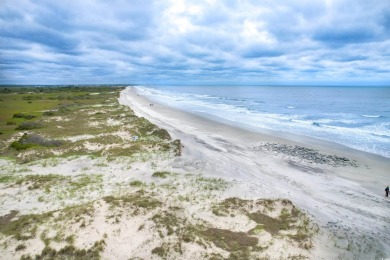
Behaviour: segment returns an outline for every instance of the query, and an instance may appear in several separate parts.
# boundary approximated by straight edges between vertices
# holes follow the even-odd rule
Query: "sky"
[[[44,0],[0,0],[0,84],[134,84],[163,85],[167,84],[184,85],[244,84],[249,85],[257,84],[380,85],[390,85],[390,2],[386,0],[283,0],[127,0],[100,1],[96,0],[66,0],[62,1]]]

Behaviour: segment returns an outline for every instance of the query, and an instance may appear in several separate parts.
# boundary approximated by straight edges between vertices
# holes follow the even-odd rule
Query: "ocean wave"
[[[365,115],[364,114],[360,115],[361,117],[370,118],[380,118],[383,116],[379,115]]]
[[[303,109],[293,110],[294,106],[284,104],[278,107],[263,105],[272,103],[260,100],[247,100],[244,104],[245,97],[232,98],[230,97],[219,97],[214,95],[186,93],[163,89],[156,89],[139,86],[137,90],[149,97],[170,106],[173,106],[191,112],[207,114],[231,121],[238,126],[247,126],[286,132],[309,136],[342,144],[356,149],[381,155],[386,157],[390,157],[389,141],[390,131],[390,122],[376,122],[374,125],[371,118],[387,118],[373,111],[366,114],[353,111],[344,113],[330,111],[326,113],[323,112],[317,113]],[[285,107],[291,109],[286,111]]]

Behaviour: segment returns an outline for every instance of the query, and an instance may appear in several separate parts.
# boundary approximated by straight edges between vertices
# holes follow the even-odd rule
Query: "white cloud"
[[[31,83],[65,83],[71,74],[75,83],[88,83],[89,79],[94,78],[105,82],[116,81],[160,83],[162,79],[179,84],[183,82],[190,84],[190,80],[202,81],[259,83],[276,79],[295,79],[319,82],[331,79],[339,83],[358,78],[367,81],[390,82],[390,8],[386,1],[377,0],[369,1],[358,0],[296,1],[207,0],[135,1],[116,0],[111,2],[94,0],[78,1],[74,0],[62,1],[3,0],[0,6],[0,59],[3,83],[29,83],[23,75],[29,74]],[[52,82],[40,82],[49,78]]]

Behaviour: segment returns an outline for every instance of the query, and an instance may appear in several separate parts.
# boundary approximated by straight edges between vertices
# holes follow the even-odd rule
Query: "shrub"
[[[159,129],[154,131],[153,130],[152,135],[156,136],[161,139],[166,140],[171,140],[171,137],[168,132],[164,129]]]
[[[20,150],[24,150],[32,147],[36,145],[48,147],[56,147],[60,146],[64,143],[63,142],[59,140],[45,139],[44,137],[34,134],[29,135],[25,134],[17,141],[15,141],[11,143],[11,147],[19,151]]]
[[[19,244],[15,249],[15,251],[18,251],[23,250],[27,247],[23,244]]]
[[[58,140],[46,139],[43,137],[39,135],[33,134],[29,135],[25,135],[21,138],[20,142],[24,144],[35,144],[48,147],[57,147],[62,145],[63,143],[62,141]]]
[[[22,113],[17,113],[13,115],[13,118],[23,118],[29,120],[34,118],[37,116],[31,115],[30,115]]]
[[[165,249],[162,245],[161,247],[157,247],[152,250],[152,254],[156,254],[160,256],[160,257],[164,257],[166,256],[168,252],[166,251],[168,251],[166,247]]]
[[[72,105],[68,104],[61,104],[58,108],[58,112],[62,113],[66,113],[71,111],[71,109]]]
[[[16,122],[15,122],[11,120],[7,120],[6,124],[9,125],[16,125]]]
[[[154,173],[153,173],[152,177],[165,178],[171,174],[172,173],[166,172],[156,172]]]
[[[258,242],[258,238],[249,236],[247,233],[241,232],[234,232],[229,230],[223,229],[213,228],[209,228],[203,232],[203,236],[208,240],[212,241],[216,246],[225,250],[229,252],[246,251],[251,247],[256,246]]]
[[[182,152],[182,148],[183,146],[181,145],[181,141],[178,139],[174,140],[172,143],[174,146],[174,151],[176,156],[181,156]]]
[[[43,114],[43,116],[54,116],[55,114],[55,112],[53,111],[45,111]]]
[[[137,187],[143,186],[145,184],[143,182],[136,180],[131,182],[130,181],[130,186]]]
[[[32,147],[34,145],[32,144],[25,144],[19,142],[19,141],[15,141],[11,143],[10,147],[11,147],[19,151],[21,150],[25,150]]]
[[[16,128],[14,129],[17,130],[29,130],[34,129],[43,128],[43,125],[37,122],[23,122]]]

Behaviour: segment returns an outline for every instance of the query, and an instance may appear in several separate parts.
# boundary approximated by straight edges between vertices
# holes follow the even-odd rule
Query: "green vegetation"
[[[25,144],[19,142],[19,141],[15,141],[11,143],[10,147],[18,151],[25,150],[34,146],[33,144]]]
[[[133,181],[129,183],[131,185],[129,186],[137,187],[141,187],[146,185],[142,182],[137,180],[136,180],[134,181]]]
[[[229,187],[229,183],[223,179],[219,178],[207,178],[200,176],[196,176],[195,180],[194,181],[197,187],[199,187],[204,190],[212,191],[221,190],[221,191],[225,190]]]
[[[0,232],[8,236],[13,236],[17,240],[27,240],[35,237],[37,232],[38,226],[42,224],[47,219],[51,216],[52,213],[48,213],[44,214],[36,215],[38,214],[32,214],[20,216],[17,220],[9,221],[0,226]]]
[[[172,173],[168,172],[154,172],[152,175],[152,177],[161,178],[166,178],[170,175],[172,175]]]
[[[156,254],[163,258],[166,258],[168,254],[169,250],[169,248],[165,243],[165,245],[158,247],[154,248],[152,251],[153,254]]]
[[[1,174],[0,177],[0,183],[11,183],[15,182],[18,178],[19,177],[12,174]]]
[[[63,182],[70,179],[68,177],[60,175],[50,174],[48,175],[28,175],[20,178],[16,183],[18,185],[23,185],[27,186],[29,190],[41,189],[49,191],[52,186]]]
[[[252,235],[256,235],[264,231],[268,232],[273,236],[285,237],[297,242],[299,247],[309,249],[312,247],[311,237],[312,238],[317,229],[311,224],[310,220],[291,203],[291,201],[284,199],[275,200],[267,199],[262,199],[254,201],[235,198],[228,198],[212,208],[213,213],[218,216],[226,216],[239,214],[243,214],[256,223],[256,227],[248,231],[248,234]],[[278,206],[280,209],[279,217],[275,218],[267,214],[267,212],[274,212]],[[287,232],[288,235],[283,235],[281,231]]]
[[[278,235],[280,230],[285,230],[289,228],[289,221],[285,220],[284,221],[276,219],[276,218],[269,217],[269,216],[259,212],[256,212],[252,213],[248,213],[248,217],[257,223],[262,225],[263,229],[273,235]]]
[[[101,190],[103,187],[103,179],[102,175],[94,174],[90,174],[88,175],[84,174],[73,176],[66,176],[55,174],[40,175],[34,174],[25,175],[9,174],[0,175],[0,183],[6,184],[12,187],[26,187],[28,191],[43,192],[43,194],[37,198],[39,202],[44,202],[49,199],[48,195],[51,194],[57,199],[66,199],[79,197],[81,198],[86,196],[88,192]]]
[[[20,251],[26,249],[26,246],[23,244],[19,244],[15,249],[15,251]]]
[[[289,200],[245,200],[237,198],[228,198],[215,205],[212,209],[224,217],[245,216],[256,224],[255,228],[249,230],[235,231],[218,227],[215,223],[199,219],[195,216],[191,216],[183,209],[181,200],[169,199],[161,200],[155,191],[168,192],[172,190],[165,183],[149,185],[137,180],[133,180],[117,195],[108,196],[76,206],[68,206],[60,210],[39,214],[22,215],[17,218],[17,212],[0,218],[0,233],[17,240],[12,246],[15,251],[23,253],[33,239],[39,239],[45,244],[45,248],[36,256],[24,255],[22,259],[99,259],[105,245],[104,237],[89,248],[77,248],[74,244],[82,230],[95,225],[96,216],[105,218],[107,224],[115,225],[133,218],[145,218],[138,227],[138,231],[155,233],[159,240],[150,253],[165,259],[180,258],[186,249],[185,243],[194,243],[205,250],[204,257],[208,259],[249,259],[264,256],[263,252],[273,243],[274,239],[281,240],[307,250],[313,247],[311,240],[313,233],[310,222]],[[45,191],[49,189],[52,194],[58,190],[75,191],[85,190],[102,184],[102,175],[84,175],[74,176],[44,175],[5,175],[3,183],[16,183],[13,185],[26,185],[30,191]],[[186,175],[188,184],[194,190],[199,190],[207,193],[225,188],[228,183],[220,179],[206,178],[196,175]],[[193,194],[185,203],[196,203],[200,199],[205,199],[197,194]],[[273,238],[269,241],[263,241],[263,232],[269,232]],[[109,234],[114,237],[117,232],[122,232],[118,229]],[[162,176],[172,176],[172,173],[163,172]],[[102,201],[110,205],[108,211]],[[151,191],[146,192],[144,187],[149,187]],[[215,251],[216,247],[225,252]],[[59,248],[57,243],[64,243]],[[213,188],[209,189],[210,182]]]
[[[11,147],[19,151],[21,150],[25,150],[32,147],[36,146],[53,147],[57,147],[61,146],[64,142],[59,140],[55,140],[47,139],[39,135],[33,134],[25,134],[17,141],[15,141],[11,143]]]
[[[32,115],[28,115],[24,113],[17,113],[13,115],[13,118],[23,118],[29,120],[30,120],[37,117],[38,116]]]
[[[165,229],[168,236],[173,234],[176,229],[176,235],[177,235],[181,232],[177,229],[180,229],[180,225],[182,221],[178,218],[177,213],[178,212],[174,212],[162,211],[151,218],[152,221],[156,223],[158,231],[159,231],[160,237],[164,236],[161,229]]]
[[[17,130],[26,130],[39,129],[44,127],[45,126],[41,123],[37,122],[24,122],[20,123],[18,127],[14,129]]]
[[[118,197],[112,196],[107,196],[103,198],[104,201],[109,204],[113,207],[122,207],[127,205],[132,206],[137,208],[152,209],[161,206],[162,203],[158,200],[147,194],[146,192],[142,191],[135,192],[137,193],[122,196]]]
[[[229,252],[233,252],[250,250],[250,247],[256,246],[258,242],[258,238],[250,236],[244,232],[233,232],[229,230],[224,229],[212,228],[208,228],[206,231],[202,232],[203,236],[208,240],[212,242],[217,246]]]
[[[92,217],[94,210],[93,204],[89,203],[72,207],[67,207],[61,210],[49,212],[41,214],[31,214],[19,216],[17,219],[14,219],[18,212],[12,212],[0,218],[0,232],[6,236],[9,236],[19,241],[26,241],[32,239],[36,239],[40,232],[40,238],[46,245],[40,254],[33,257],[29,255],[23,255],[21,259],[100,259],[100,254],[103,250],[105,245],[104,239],[95,242],[93,246],[87,249],[79,249],[73,246],[75,235],[65,235],[63,227],[72,223],[86,223],[86,217]],[[62,243],[66,242],[66,245],[57,251],[49,246],[53,242]],[[16,245],[15,251],[23,251],[26,247],[26,243]],[[57,234],[54,236],[48,237],[48,230],[54,230]]]
[[[56,250],[47,246],[43,249],[40,255],[36,255],[34,258],[26,256],[22,259],[81,259],[85,260],[94,259],[100,259],[100,254],[103,250],[105,246],[105,241],[101,240],[96,242],[92,247],[86,250],[84,249],[77,249],[72,245],[68,245],[60,249],[61,250]]]
[[[8,149],[0,149],[0,155],[16,159],[21,162],[29,162],[37,159],[55,157],[59,156],[64,157],[75,155],[105,156],[109,158],[116,158],[120,156],[131,157],[143,154],[164,153],[168,156],[180,156],[182,147],[179,140],[172,140],[167,130],[161,129],[144,118],[138,118],[128,107],[119,105],[116,99],[117,95],[124,88],[103,86],[101,87],[68,87],[46,88],[0,88],[0,118],[0,142],[7,144]],[[15,140],[16,134],[29,130],[29,136],[10,143],[11,138]],[[73,138],[81,135],[96,136],[87,140]],[[127,133],[125,138],[117,135],[119,131]],[[71,139],[60,143],[60,139],[66,140]]]
[[[45,116],[52,116],[56,115],[55,111],[45,111],[45,113],[44,111],[42,115]]]

